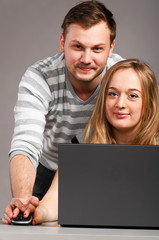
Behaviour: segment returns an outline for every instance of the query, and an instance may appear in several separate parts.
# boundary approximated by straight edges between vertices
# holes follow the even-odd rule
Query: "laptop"
[[[58,209],[59,219],[59,224],[63,226],[88,227],[99,227],[132,228],[159,228],[159,146],[141,145],[116,145],[94,144],[61,144],[59,147],[59,201]]]

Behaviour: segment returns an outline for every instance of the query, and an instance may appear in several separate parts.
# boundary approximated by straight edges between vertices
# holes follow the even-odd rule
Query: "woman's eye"
[[[114,92],[109,92],[108,95],[111,96],[116,96],[118,95]]]
[[[128,96],[132,99],[134,99],[138,98],[138,95],[137,94],[131,94]]]

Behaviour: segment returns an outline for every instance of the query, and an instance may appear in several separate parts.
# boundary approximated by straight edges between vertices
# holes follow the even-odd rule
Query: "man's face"
[[[107,62],[107,58],[111,56],[114,46],[114,42],[110,45],[110,31],[105,22],[101,22],[88,29],[84,29],[84,28],[77,24],[72,24],[68,27],[66,35],[64,40],[63,34],[60,37],[60,49],[63,53],[64,51],[66,66],[68,70],[69,78],[73,86],[77,86],[77,82],[79,83],[95,81],[99,83],[101,76],[101,74]]]

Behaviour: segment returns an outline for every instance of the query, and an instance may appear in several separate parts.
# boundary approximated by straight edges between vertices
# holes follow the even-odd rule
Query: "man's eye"
[[[95,47],[94,50],[94,51],[99,52],[103,51],[101,50],[103,49],[99,47]]]
[[[81,46],[79,45],[75,45],[76,50],[77,49],[81,49]]]

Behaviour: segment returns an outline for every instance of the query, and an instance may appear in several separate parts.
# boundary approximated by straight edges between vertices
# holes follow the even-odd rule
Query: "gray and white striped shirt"
[[[58,166],[58,143],[68,143],[76,135],[84,129],[86,124],[88,121],[93,109],[100,86],[98,86],[92,96],[86,101],[81,100],[75,93],[69,80],[65,64],[64,53],[58,53],[53,57],[49,57],[36,63],[27,69],[19,85],[18,97],[16,105],[14,109],[15,115],[15,126],[14,133],[11,145],[11,149],[9,153],[11,158],[17,154],[22,154],[28,156],[34,165],[37,168],[39,160],[47,169],[56,170]],[[102,74],[104,74],[107,69],[117,62],[123,60],[118,54],[112,54],[112,58],[108,58],[107,64]]]

